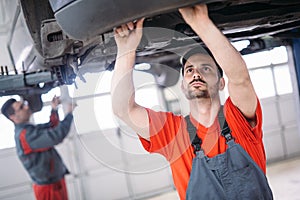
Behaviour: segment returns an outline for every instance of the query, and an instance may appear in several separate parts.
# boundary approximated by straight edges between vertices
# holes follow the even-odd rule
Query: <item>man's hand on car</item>
[[[123,55],[125,54],[136,50],[139,44],[142,37],[142,31],[144,18],[140,19],[135,22],[130,22],[126,24],[124,24],[119,27],[115,28],[114,33],[115,31],[115,38],[118,48],[118,55]]]
[[[55,95],[52,100],[51,102],[51,106],[53,110],[57,110],[57,109],[58,106],[61,102],[59,97]]]

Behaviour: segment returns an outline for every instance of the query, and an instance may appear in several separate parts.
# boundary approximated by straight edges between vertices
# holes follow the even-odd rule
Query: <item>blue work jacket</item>
[[[62,142],[64,138],[68,135],[73,118],[73,114],[67,114],[63,121],[59,121],[57,110],[51,110],[50,123],[34,125],[29,123],[23,124],[15,124],[15,138],[17,154],[20,160],[32,179],[36,184],[42,185],[54,183],[58,181],[63,178],[65,174],[69,173],[68,170],[54,146]]]

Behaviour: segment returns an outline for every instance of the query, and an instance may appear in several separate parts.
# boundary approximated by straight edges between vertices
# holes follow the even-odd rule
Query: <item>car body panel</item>
[[[122,0],[20,0],[4,0],[0,6],[4,12],[13,12],[3,16],[10,16],[10,21],[2,26],[0,28],[7,37],[7,51],[12,65],[3,68],[0,78],[0,95],[21,94],[40,94],[48,92],[51,88],[66,84],[72,84],[76,76],[84,81],[84,73],[91,72],[100,72],[106,70],[113,70],[117,50],[113,30],[117,26],[140,18],[145,17],[143,37],[137,51],[136,63],[150,63],[151,68],[145,71],[153,74],[158,84],[163,87],[174,85],[178,79],[178,72],[180,68],[179,57],[183,52],[202,41],[184,21],[178,11],[179,7],[192,6],[198,3],[207,3],[210,17],[216,25],[226,36],[230,41],[237,41],[246,39],[250,41],[249,46],[241,51],[242,55],[291,43],[293,38],[300,38],[300,2],[293,0],[261,0],[257,1],[251,0],[156,0],[150,1]],[[9,87],[10,81],[15,79],[18,84],[18,90],[14,87]],[[39,83],[44,83],[48,88],[41,88]],[[23,82],[19,79],[23,76]],[[41,78],[36,77],[41,74]]]

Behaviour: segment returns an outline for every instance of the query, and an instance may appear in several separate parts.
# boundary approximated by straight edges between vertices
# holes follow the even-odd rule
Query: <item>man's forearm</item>
[[[210,50],[213,54],[215,58],[218,63],[223,69],[227,76],[233,81],[239,82],[239,80],[242,81],[246,78],[248,78],[248,74],[246,65],[240,54],[233,46],[230,42],[208,17],[201,22],[198,22],[192,25],[194,31],[198,34],[201,39]]]
[[[254,118],[257,104],[257,100],[256,96],[255,91],[251,82],[247,67],[245,62],[240,54],[233,46],[230,42],[220,30],[214,24],[209,17],[207,7],[204,3],[191,7],[179,9],[184,19],[198,35],[204,43],[209,49],[212,53],[215,59],[220,66],[224,71],[228,79],[228,88],[229,94],[234,105],[238,107],[244,115],[246,117],[250,119]]]
[[[51,127],[53,127],[57,126],[59,122],[59,118],[58,111],[56,109],[52,109],[51,111],[50,120]]]
[[[134,102],[135,94],[133,81],[133,77],[132,75],[135,62],[135,58],[136,54],[135,52],[130,52],[126,54],[118,54],[117,57],[115,65],[114,74],[112,80],[111,93],[112,91],[112,104],[113,110],[116,115],[120,117],[121,116],[126,115],[126,114]]]

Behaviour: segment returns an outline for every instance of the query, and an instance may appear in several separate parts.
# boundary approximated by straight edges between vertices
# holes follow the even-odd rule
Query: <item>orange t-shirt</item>
[[[144,148],[151,153],[158,153],[164,156],[169,161],[172,173],[174,184],[178,192],[181,199],[184,200],[192,166],[192,160],[195,156],[191,144],[184,117],[180,115],[175,115],[170,112],[156,112],[150,109],[147,109],[150,127],[150,142],[140,137],[140,139]],[[236,142],[240,144],[258,165],[265,174],[266,172],[266,161],[264,148],[262,140],[262,112],[259,100],[257,106],[256,113],[257,123],[255,127],[251,127],[245,118],[236,106],[235,107],[229,97],[224,105],[224,114],[227,122],[231,130]],[[207,128],[198,123],[196,120],[191,117],[191,121],[196,128],[197,126],[197,134],[203,141],[201,146],[207,156],[212,157],[217,155],[226,151],[227,146],[225,138],[221,134],[218,116],[212,126]]]

